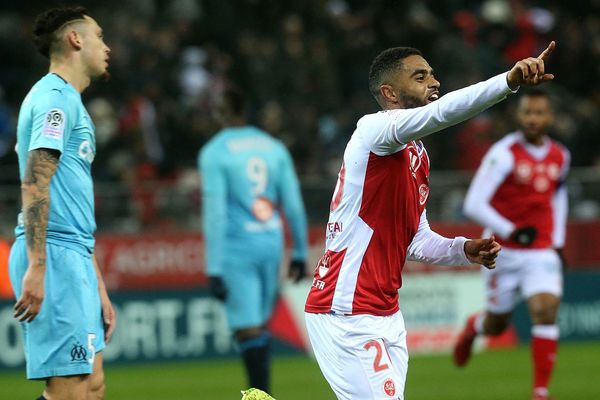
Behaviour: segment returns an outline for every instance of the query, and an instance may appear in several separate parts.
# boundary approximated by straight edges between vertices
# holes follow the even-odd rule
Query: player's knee
[[[261,335],[265,331],[260,327],[252,327],[250,328],[246,328],[240,329],[235,331],[235,337],[237,340],[239,342],[255,338]]]
[[[499,317],[488,317],[484,323],[485,329],[485,334],[494,336],[502,334],[507,328],[509,324],[510,320],[509,318]]]
[[[92,375],[91,379],[89,383],[89,394],[88,399],[95,400],[100,400],[104,399],[105,389],[104,376],[103,372],[99,372]]]
[[[556,320],[556,312],[554,308],[550,307],[541,307],[538,309],[531,310],[531,319],[535,325],[550,325],[555,324]]]

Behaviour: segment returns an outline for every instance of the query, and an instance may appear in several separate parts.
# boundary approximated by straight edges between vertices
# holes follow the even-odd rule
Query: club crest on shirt
[[[317,271],[320,277],[323,278],[327,273],[329,269],[330,260],[330,256],[326,252],[323,256],[319,261]]]
[[[389,378],[384,381],[383,386],[383,390],[386,395],[390,397],[391,397],[395,396],[396,392],[395,384],[392,378]]]
[[[71,362],[87,362],[87,351],[84,346],[77,342],[78,343],[74,343],[72,348],[70,352],[71,360]]]

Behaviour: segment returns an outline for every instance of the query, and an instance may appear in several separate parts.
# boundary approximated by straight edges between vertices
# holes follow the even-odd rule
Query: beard
[[[406,94],[401,94],[400,96],[400,100],[404,106],[404,108],[410,109],[411,108],[415,108],[423,106],[427,104],[425,100]]]

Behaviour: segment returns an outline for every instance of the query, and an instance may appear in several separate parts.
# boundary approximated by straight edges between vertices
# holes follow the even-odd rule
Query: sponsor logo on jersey
[[[395,384],[392,378],[389,378],[384,381],[383,386],[383,390],[386,395],[390,397],[391,397],[395,396],[396,392]]]
[[[317,279],[318,278],[313,278],[312,287],[313,287],[319,290],[323,290],[325,286],[325,281]]]
[[[545,176],[539,176],[535,178],[533,182],[533,186],[536,191],[541,193],[545,192],[549,189],[550,185],[550,183],[549,179]]]
[[[527,162],[521,162],[517,165],[516,170],[516,177],[518,181],[523,182],[528,182],[531,178],[533,172],[532,170],[532,166]]]
[[[62,139],[64,131],[65,119],[65,114],[61,109],[55,108],[48,111],[44,119],[44,124],[42,130],[42,135],[49,138],[58,140]]]
[[[343,223],[341,222],[328,222],[327,225],[327,238],[330,239],[334,239],[337,235],[343,231]]]
[[[89,162],[90,163],[92,163],[95,157],[95,155],[92,147],[89,141],[87,140],[83,140],[80,145],[79,148],[78,153],[81,158]]]
[[[552,163],[548,165],[547,169],[547,173],[551,180],[556,180],[559,178],[560,174],[560,170],[559,166],[555,163]]]
[[[75,343],[72,348],[70,352],[71,360],[73,362],[87,362],[87,351],[84,346],[79,343]]]
[[[252,212],[255,217],[258,221],[264,222],[268,221],[272,218],[273,214],[273,209],[274,209],[273,205],[270,200],[263,197],[258,197],[254,202],[252,206]]]

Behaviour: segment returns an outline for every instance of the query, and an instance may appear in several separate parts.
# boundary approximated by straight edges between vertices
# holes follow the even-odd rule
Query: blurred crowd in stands
[[[516,60],[539,53],[551,39],[559,44],[547,68],[557,76],[552,88],[559,105],[554,135],[571,149],[574,166],[600,166],[600,0],[555,0],[537,1],[515,0],[283,0],[123,0],[81,1],[104,28],[105,40],[112,50],[110,63],[111,81],[91,86],[84,94],[84,101],[97,126],[97,154],[93,171],[97,182],[120,182],[129,187],[143,205],[148,190],[139,189],[147,181],[177,182],[177,186],[194,186],[197,150],[219,129],[210,113],[211,95],[232,82],[243,90],[251,101],[250,120],[283,140],[290,148],[300,175],[306,180],[329,178],[337,174],[343,149],[359,117],[378,109],[367,88],[368,66],[375,55],[387,47],[406,45],[419,48],[430,62],[445,93],[507,70]],[[47,71],[47,61],[35,52],[29,36],[34,16],[54,2],[37,0],[0,4],[0,166],[3,170],[1,182],[17,182],[14,143],[18,107],[30,86]],[[475,169],[488,146],[515,127],[512,110],[515,102],[507,102],[426,142],[435,170]]]

